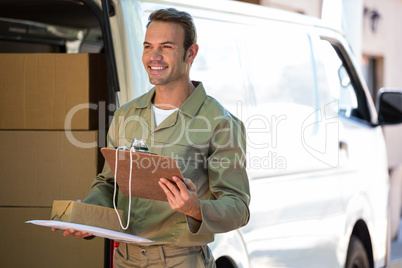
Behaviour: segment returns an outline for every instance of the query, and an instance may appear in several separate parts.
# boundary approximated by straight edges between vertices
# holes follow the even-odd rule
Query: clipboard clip
[[[151,154],[147,145],[144,139],[134,138],[134,139],[130,146],[129,150],[133,149],[133,151],[143,152],[145,153],[149,153]]]

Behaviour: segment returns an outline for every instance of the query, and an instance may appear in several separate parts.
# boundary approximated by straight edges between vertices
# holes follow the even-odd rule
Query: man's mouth
[[[166,67],[154,67],[150,66],[150,69],[153,70],[162,70],[168,68]]]

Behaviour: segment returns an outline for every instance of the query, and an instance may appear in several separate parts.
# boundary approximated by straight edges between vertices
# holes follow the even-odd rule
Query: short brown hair
[[[179,11],[173,8],[168,8],[166,9],[160,9],[152,12],[149,17],[148,22],[146,26],[148,28],[151,22],[155,21],[172,22],[179,23],[177,24],[181,25],[184,31],[184,49],[186,53],[189,47],[197,42],[197,37],[195,25],[192,16],[188,13],[183,11]]]

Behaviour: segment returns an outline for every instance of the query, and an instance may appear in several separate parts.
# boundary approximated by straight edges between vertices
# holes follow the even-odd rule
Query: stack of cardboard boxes
[[[90,241],[63,237],[61,231],[54,233],[48,228],[25,223],[28,220],[49,220],[53,200],[76,200],[85,198],[89,191],[93,179],[99,170],[98,125],[104,126],[105,114],[99,114],[99,108],[107,99],[107,85],[104,55],[84,54],[0,54],[0,167],[1,176],[0,199],[0,267],[103,267],[104,239],[98,238]]]

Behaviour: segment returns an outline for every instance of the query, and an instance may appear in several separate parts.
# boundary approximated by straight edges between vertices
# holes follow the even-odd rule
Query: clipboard
[[[167,201],[166,195],[158,183],[161,178],[165,178],[173,182],[172,177],[176,176],[183,180],[183,177],[179,168],[175,160],[169,157],[144,152],[119,149],[117,153],[117,170],[115,170],[116,156],[116,149],[110,148],[101,148],[101,152],[113,173],[116,171],[116,178],[115,178],[120,190],[124,195],[129,196],[130,153],[132,158],[131,196],[148,199],[162,201]]]

